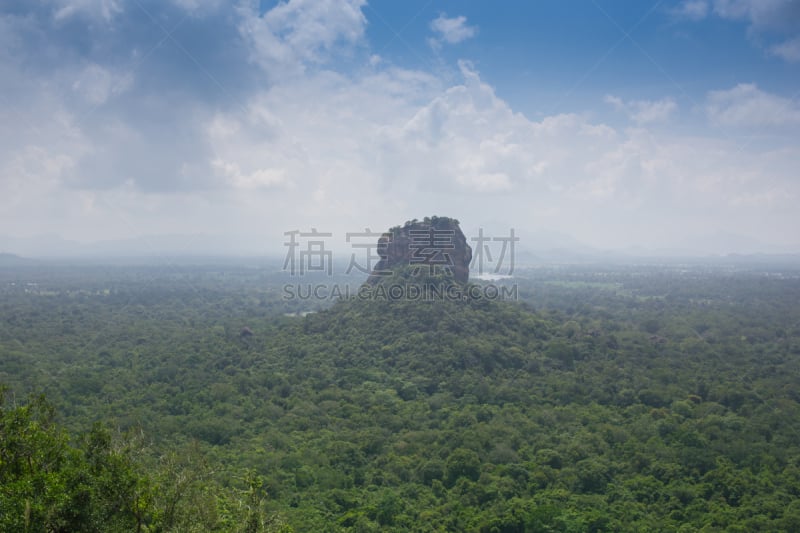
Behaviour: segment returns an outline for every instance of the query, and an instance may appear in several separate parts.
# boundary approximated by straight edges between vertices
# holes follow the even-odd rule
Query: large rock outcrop
[[[413,275],[419,277],[442,276],[463,284],[467,283],[469,276],[469,266],[472,259],[472,250],[459,226],[458,220],[446,217],[432,216],[420,221],[416,219],[390,229],[379,238],[377,252],[380,258],[366,283],[373,286],[396,274],[402,269],[411,269]]]

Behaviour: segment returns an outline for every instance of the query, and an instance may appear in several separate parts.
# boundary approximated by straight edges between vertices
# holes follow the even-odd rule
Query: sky
[[[381,231],[410,219],[433,215],[456,217],[467,234],[506,234],[514,227],[522,246],[703,253],[800,252],[800,0],[589,0],[489,1],[293,0],[287,2],[200,0],[3,0],[0,4],[0,251],[46,256],[55,241],[79,245],[120,240],[145,253],[166,246],[174,253],[283,254],[284,232],[316,229],[344,242],[346,232]]]

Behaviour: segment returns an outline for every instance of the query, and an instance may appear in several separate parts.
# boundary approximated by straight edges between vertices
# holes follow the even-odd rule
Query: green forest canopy
[[[800,448],[799,427],[800,282],[795,272],[692,268],[600,267],[528,271],[516,279],[523,302],[413,302],[349,301],[301,318],[285,314],[319,307],[316,303],[281,301],[280,279],[256,269],[180,269],[164,273],[151,268],[84,268],[42,272],[33,268],[0,270],[0,380],[8,385],[2,413],[0,529],[112,531],[264,530],[325,531],[792,531],[800,529]]]

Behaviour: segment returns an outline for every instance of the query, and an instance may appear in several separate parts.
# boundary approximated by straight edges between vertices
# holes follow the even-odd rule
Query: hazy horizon
[[[0,235],[0,253],[25,258],[47,260],[114,260],[160,258],[168,262],[173,260],[230,259],[265,259],[272,263],[282,263],[287,257],[286,241],[274,240],[265,242],[263,246],[257,247],[245,240],[236,240],[220,235],[159,235],[141,236],[128,239],[87,242],[71,241],[55,235],[43,235],[28,239],[16,239]],[[745,240],[736,235],[722,235],[707,248],[692,247],[676,248],[651,248],[639,246],[606,249],[593,247],[557,233],[524,233],[515,233],[521,240],[515,244],[516,266],[543,263],[624,262],[625,260],[662,259],[667,262],[685,259],[694,260],[735,258],[739,257],[794,258],[800,263],[800,253],[790,248],[783,248]],[[334,264],[346,264],[354,253],[361,259],[366,252],[343,239],[327,237],[322,240],[326,251],[331,251]],[[473,233],[465,232],[468,243],[475,249],[477,230]],[[363,239],[359,242],[375,244],[372,240]],[[739,249],[730,245],[743,244]],[[500,246],[493,246],[496,253]],[[376,253],[373,245],[371,253]]]

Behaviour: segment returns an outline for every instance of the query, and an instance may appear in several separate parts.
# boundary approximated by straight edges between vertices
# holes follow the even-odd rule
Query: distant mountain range
[[[114,259],[116,263],[134,259],[139,260],[179,262],[226,262],[239,258],[268,258],[272,261],[282,263],[286,250],[280,241],[275,243],[246,236],[230,236],[199,234],[190,235],[173,234],[144,236],[127,239],[99,241],[86,243],[65,239],[57,235],[41,235],[23,238],[0,235],[0,264],[21,264],[32,259],[65,259],[87,261]],[[604,249],[585,244],[559,231],[541,230],[519,231],[515,254],[515,265],[522,266],[546,263],[586,263],[647,261],[693,259],[730,260],[743,261],[758,260],[800,261],[800,245],[793,247],[768,244],[746,236],[721,232],[688,236],[681,245],[660,244],[656,241],[648,246],[635,246],[618,249]],[[475,247],[473,240],[478,231],[466,228],[465,233],[470,245]],[[350,249],[344,255],[338,248],[335,258],[340,261],[349,259]],[[493,253],[499,254],[499,243],[492,243]]]
[[[29,265],[38,263],[38,261],[33,259],[22,257],[15,254],[0,252],[0,266],[16,266]]]
[[[57,235],[40,235],[24,238],[20,238],[0,235],[0,251],[28,257],[45,258],[143,257],[220,256],[244,256],[269,255],[267,247],[263,246],[260,252],[257,245],[245,238],[199,234],[191,235],[167,234],[143,236],[128,239],[81,242],[65,239]],[[277,252],[283,252],[279,247]]]

